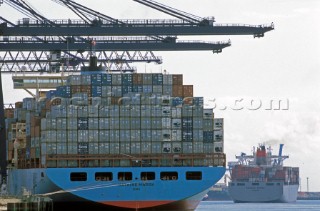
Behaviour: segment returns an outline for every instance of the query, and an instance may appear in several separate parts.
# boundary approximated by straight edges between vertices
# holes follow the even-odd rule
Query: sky
[[[309,191],[320,191],[320,172],[317,168],[320,160],[320,67],[320,26],[318,22],[320,18],[320,0],[211,0],[157,0],[162,3],[186,12],[203,17],[214,16],[217,23],[266,24],[274,23],[276,29],[265,34],[264,38],[253,38],[253,36],[197,36],[177,37],[181,40],[195,40],[218,41],[231,39],[232,46],[224,49],[222,53],[217,54],[207,51],[195,52],[154,52],[156,56],[162,56],[163,64],[159,65],[149,64],[133,64],[138,67],[138,72],[160,72],[164,70],[172,74],[184,74],[184,84],[194,84],[194,96],[204,96],[206,107],[214,108],[215,117],[224,118],[225,126],[224,132],[225,138],[224,149],[227,156],[227,161],[233,161],[240,152],[252,153],[252,147],[264,142],[271,146],[274,153],[278,153],[279,143],[284,143],[283,154],[289,155],[289,159],[285,161],[285,165],[300,167],[301,191],[307,191],[307,178],[309,178]],[[172,20],[172,17],[142,5],[131,0],[94,0],[88,1],[81,0],[77,2],[115,18],[122,19],[167,18]],[[49,19],[77,18],[74,14],[65,8],[49,0],[44,4],[44,0],[28,0],[28,2]],[[4,75],[3,80],[5,102],[14,102],[25,97],[25,92],[18,90],[13,90],[10,76]],[[0,14],[11,21],[16,21],[24,16],[6,5],[1,5]],[[270,109],[271,100],[275,102],[281,100],[282,104],[278,110],[274,107]]]

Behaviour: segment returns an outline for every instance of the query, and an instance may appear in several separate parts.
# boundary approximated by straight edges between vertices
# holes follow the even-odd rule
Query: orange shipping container
[[[183,75],[181,74],[173,74],[172,77],[173,85],[183,85]]]
[[[183,97],[193,97],[193,85],[183,85]]]
[[[143,83],[143,79],[142,74],[133,74],[133,85],[142,85]]]
[[[15,108],[22,108],[23,107],[23,103],[21,102],[16,102],[15,104]]]
[[[183,86],[181,85],[173,85],[172,92],[172,97],[183,97]]]
[[[5,118],[14,118],[14,109],[10,108],[8,108],[4,110],[4,114]]]

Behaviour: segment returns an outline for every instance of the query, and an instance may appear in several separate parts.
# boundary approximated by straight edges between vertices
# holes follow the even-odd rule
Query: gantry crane
[[[177,42],[176,37],[180,35],[252,35],[255,37],[263,37],[265,33],[274,29],[273,24],[263,25],[227,24],[218,24],[214,23],[214,18],[203,18],[189,14],[150,0],[134,0],[137,2],[174,16],[179,19],[162,19],[124,20],[114,19],[104,15],[100,14],[98,19],[88,18],[84,17],[79,20],[73,20],[69,19],[61,20],[50,20],[38,14],[31,14],[31,17],[20,20],[16,25],[0,17],[0,37],[2,37],[2,43],[0,43],[0,50],[4,51],[25,50],[30,50],[57,51],[85,51],[91,48],[90,44],[93,38],[87,39],[84,37],[95,37],[100,36],[100,38],[94,40],[97,45],[95,50],[109,48],[115,50],[142,50],[142,49],[163,51],[164,50],[206,50],[210,49],[217,53],[221,51],[224,47],[230,46],[230,41],[213,43],[203,42]],[[0,74],[0,151],[1,155],[0,160],[1,172],[2,176],[6,174],[6,144],[5,123],[4,121],[3,100],[1,78],[1,71]],[[112,43],[109,39],[101,38],[101,36],[148,36],[148,38],[127,40],[113,39]],[[8,4],[17,5],[24,10],[36,12],[21,0],[5,0]],[[0,6],[4,1],[0,0]],[[19,40],[18,38],[24,38],[24,40]],[[71,39],[69,43],[68,37]]]

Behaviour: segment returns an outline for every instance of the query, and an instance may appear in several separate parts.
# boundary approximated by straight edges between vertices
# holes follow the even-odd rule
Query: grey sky
[[[306,190],[306,177],[309,177],[310,191],[320,191],[320,172],[317,168],[317,164],[320,160],[320,92],[320,29],[318,21],[320,20],[320,0],[220,0],[157,0],[160,2],[202,17],[214,16],[217,23],[269,24],[274,21],[275,30],[265,34],[265,38],[255,39],[251,36],[233,36],[179,37],[181,39],[198,39],[212,41],[226,40],[231,39],[232,46],[224,49],[221,54],[213,54],[209,52],[155,52],[155,54],[163,57],[164,62],[161,66],[151,65],[135,65],[140,68],[140,72],[158,72],[165,69],[171,73],[184,73],[184,84],[193,84],[195,96],[204,96],[210,106],[209,99],[215,99],[218,107],[215,111],[215,116],[225,118],[225,149],[228,161],[233,161],[234,155],[244,152],[250,153],[253,145],[271,140],[272,146],[277,153],[279,143],[285,143],[284,154],[289,154],[290,158],[284,164],[300,167],[300,174],[302,182],[302,190]],[[172,18],[166,15],[129,0],[87,1],[82,0],[78,2],[115,18],[123,19],[138,18]],[[77,18],[73,13],[51,1],[37,0],[28,1],[48,18],[58,19],[63,18]],[[231,106],[233,101],[242,98],[245,106],[251,99],[262,100],[263,104],[261,109],[254,111],[245,109],[237,111],[231,109],[219,110],[220,106]],[[265,110],[267,102],[272,99],[289,99],[289,110],[271,111]],[[5,91],[5,102],[14,102],[19,97],[25,96],[23,92],[13,91],[8,76],[4,76],[6,85]],[[0,15],[12,21],[24,17],[7,6],[3,5],[0,9]]]

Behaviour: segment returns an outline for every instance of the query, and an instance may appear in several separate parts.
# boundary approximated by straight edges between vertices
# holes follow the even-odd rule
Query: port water
[[[251,211],[258,211],[256,210],[263,211],[319,211],[320,209],[320,200],[299,200],[294,203],[235,203],[232,201],[202,201],[199,205],[195,211],[210,211],[214,210],[221,211],[244,211],[242,210]]]

